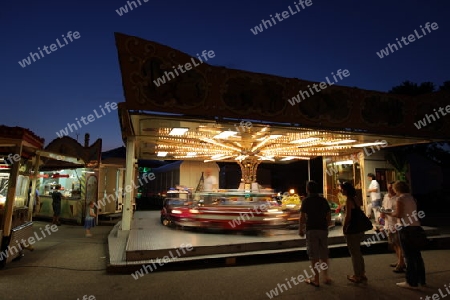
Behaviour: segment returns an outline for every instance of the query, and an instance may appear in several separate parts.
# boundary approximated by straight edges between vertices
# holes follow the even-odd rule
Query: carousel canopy
[[[432,142],[450,138],[450,118],[429,116],[441,108],[445,110],[450,102],[450,92],[440,92],[416,97],[402,96],[334,85],[313,94],[299,103],[292,103],[292,98],[318,83],[302,80],[212,66],[204,62],[173,76],[167,74],[179,65],[193,64],[198,58],[161,44],[122,34],[115,33],[126,103],[119,103],[119,116],[123,138],[136,137],[137,159],[227,161],[240,161],[250,158],[266,161],[280,162],[295,159],[308,159],[320,156],[335,156],[356,153],[367,147],[376,149],[411,144]],[[170,78],[163,84],[157,79]]]

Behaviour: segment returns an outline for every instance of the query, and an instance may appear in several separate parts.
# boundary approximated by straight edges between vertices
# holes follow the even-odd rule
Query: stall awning
[[[44,139],[38,136],[30,130],[25,128],[19,127],[11,127],[3,125],[0,125],[0,154],[4,155],[8,155],[10,154],[14,155],[20,153],[14,153],[15,149],[14,148],[19,145],[22,145],[22,151],[21,155],[27,157],[31,155],[38,149],[42,149],[44,144]]]

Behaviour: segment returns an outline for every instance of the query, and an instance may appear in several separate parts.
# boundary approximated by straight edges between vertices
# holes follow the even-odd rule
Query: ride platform
[[[160,211],[135,211],[129,232],[120,230],[121,222],[117,223],[109,235],[108,242],[110,257],[110,268],[146,264],[162,260],[165,256],[170,258],[168,263],[175,262],[223,258],[232,261],[235,257],[252,255],[273,254],[287,252],[306,251],[306,239],[298,236],[298,229],[273,229],[255,234],[238,232],[206,231],[198,231],[193,229],[169,227],[163,226],[160,222]],[[328,242],[330,248],[347,246],[343,235],[341,225],[330,229]],[[367,231],[363,242],[375,238],[372,243],[387,243],[387,239],[377,238],[374,231]],[[428,236],[440,236],[437,228],[424,226]]]

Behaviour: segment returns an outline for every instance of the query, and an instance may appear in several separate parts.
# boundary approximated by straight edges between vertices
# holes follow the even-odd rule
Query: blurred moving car
[[[196,205],[190,208],[188,207],[177,208],[176,210],[172,210],[172,218],[177,226],[192,227],[208,229],[234,230],[243,231],[249,230],[254,231],[285,227],[284,214],[278,207],[271,207],[269,202],[262,201],[249,204],[237,204],[232,201],[226,201],[220,199],[211,204],[203,205]]]
[[[285,222],[284,215],[277,202],[273,200],[273,192],[269,191],[252,192],[237,190],[222,190],[218,192],[201,192],[195,194],[195,199],[199,199],[192,205],[183,205],[172,209],[168,217],[175,224],[179,226],[209,229],[233,230],[244,231],[248,230],[256,231],[265,229],[283,227]]]
[[[179,215],[177,211],[174,213],[172,212],[178,208],[185,207],[190,207],[194,205],[194,201],[191,199],[191,195],[188,191],[184,190],[171,189],[166,193],[166,197],[163,202],[163,207],[161,211],[160,222],[165,226],[172,225]]]

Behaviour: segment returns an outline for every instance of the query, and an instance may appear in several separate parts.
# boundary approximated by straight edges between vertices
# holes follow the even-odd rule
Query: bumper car
[[[221,200],[205,205],[198,205],[192,208],[184,207],[172,211],[172,219],[176,225],[186,227],[191,227],[207,229],[238,231],[257,231],[267,229],[280,228],[285,226],[284,213],[277,207],[272,207],[266,202],[255,202],[252,204],[236,204],[235,201],[227,201]]]
[[[297,194],[293,193],[289,193],[285,192],[281,200],[281,208],[284,213],[285,219],[285,225],[289,228],[294,227],[292,228],[298,227],[299,223],[301,203],[301,199]]]
[[[165,226],[173,225],[175,219],[179,217],[178,211],[175,209],[186,207],[190,208],[195,205],[195,201],[192,200],[192,193],[186,188],[182,186],[178,186],[175,188],[171,188],[166,192],[165,197],[166,197],[163,202],[163,207],[161,211],[160,222]],[[172,212],[175,210],[175,213]]]

